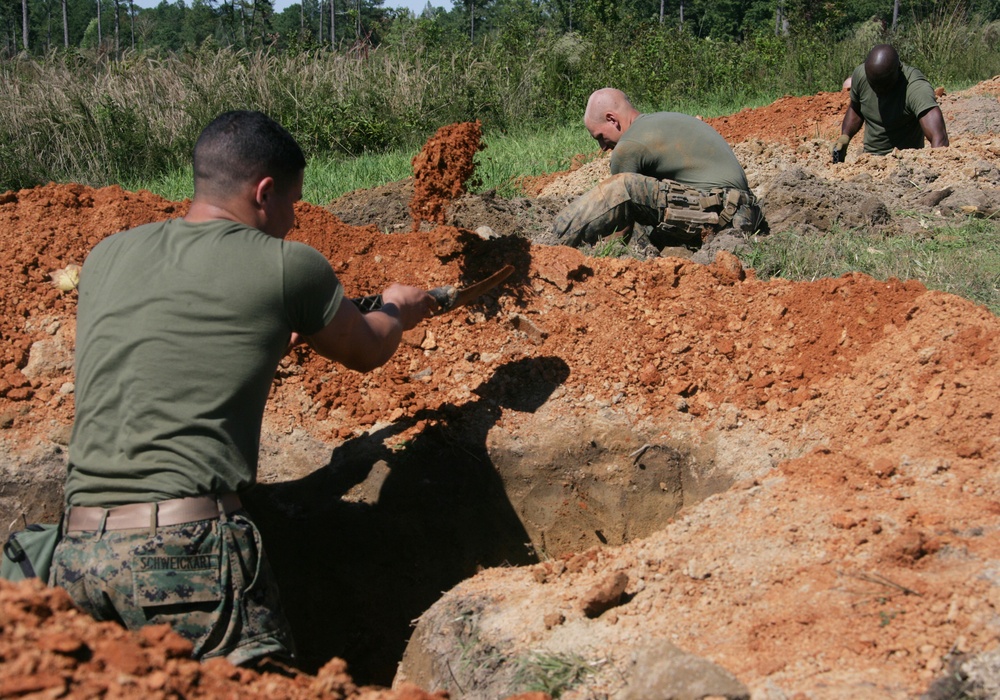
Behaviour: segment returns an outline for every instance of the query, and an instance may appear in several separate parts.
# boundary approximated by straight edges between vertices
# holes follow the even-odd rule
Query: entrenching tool
[[[449,285],[437,287],[427,291],[437,302],[439,307],[436,313],[440,314],[446,312],[475,300],[504,281],[513,273],[514,269],[513,265],[506,265],[495,273],[482,280],[462,289]],[[350,299],[363,314],[380,309],[383,303],[382,296],[380,294]]]

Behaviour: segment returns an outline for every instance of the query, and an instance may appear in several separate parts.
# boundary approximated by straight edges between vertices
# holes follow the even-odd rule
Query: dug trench
[[[285,601],[306,668],[314,672],[334,655],[347,659],[356,681],[390,685],[412,630],[412,622],[449,588],[487,568],[521,566],[564,556],[600,545],[617,545],[646,536],[669,523],[678,510],[730,485],[733,477],[670,445],[652,445],[625,420],[609,411],[592,419],[562,420],[554,427],[545,416],[524,422],[516,437],[496,428],[503,410],[536,411],[569,372],[558,358],[541,357],[501,365],[473,399],[456,406],[444,406],[348,440],[334,450],[329,464],[298,480],[261,485],[245,499],[267,542],[283,543],[270,554],[282,590],[295,592]],[[429,426],[408,440],[395,441],[399,431],[415,420],[429,420]],[[494,387],[505,380],[527,386],[516,395]]]
[[[762,698],[914,697],[976,674],[962,663],[988,668],[1000,637],[998,434],[1000,322],[983,307],[910,281],[881,281],[857,274],[811,282],[761,281],[724,250],[703,265],[685,258],[611,259],[541,242],[554,210],[604,172],[601,159],[543,183],[521,200],[460,194],[434,221],[412,228],[413,180],[350,195],[325,207],[299,204],[294,237],[325,253],[351,296],[375,293],[394,280],[428,287],[473,282],[510,263],[516,274],[475,304],[436,317],[409,335],[390,364],[365,376],[342,370],[298,346],[281,362],[265,417],[258,486],[246,496],[276,571],[306,668],[319,674],[308,690],[207,664],[196,683],[158,637],[125,637],[107,654],[88,626],[44,591],[0,588],[5,612],[0,659],[0,682],[83,690],[127,687],[139,698],[168,685],[192,698],[235,682],[245,697],[353,697],[328,659],[342,657],[357,683],[413,683],[460,698],[501,698],[524,689],[524,671],[539,654],[585,660],[578,683],[561,697],[649,697],[676,649],[702,661],[698,678],[715,678],[717,696]],[[51,185],[0,195],[2,380],[0,384],[0,517],[7,523],[57,518],[73,408],[72,357],[76,292],[54,288],[49,274],[82,260],[101,237],[148,221],[182,215],[188,205],[115,188]],[[852,152],[842,168],[829,165],[824,135],[836,128],[839,94],[793,99],[716,123],[740,156],[774,223],[816,231],[841,223],[881,226],[887,235],[921,235],[927,222],[990,212],[998,197],[996,121],[968,116],[996,112],[997,79],[943,103],[954,147],[873,158]],[[119,660],[129,638],[146,660],[145,673]],[[382,206],[381,225],[348,220]],[[800,119],[779,130],[778,114]]]

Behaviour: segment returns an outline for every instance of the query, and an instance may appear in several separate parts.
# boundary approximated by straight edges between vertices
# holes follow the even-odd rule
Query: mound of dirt
[[[352,297],[378,292],[393,281],[428,286],[470,283],[510,263],[516,274],[478,303],[437,317],[410,333],[391,363],[365,376],[336,367],[299,346],[281,362],[265,417],[259,485],[244,499],[261,526],[309,677],[257,676],[220,665],[200,666],[205,688],[292,697],[351,697],[348,684],[413,684],[459,697],[505,697],[523,689],[525,670],[542,655],[585,659],[581,685],[561,697],[648,697],[668,658],[729,690],[742,687],[756,698],[912,697],[955,681],[962,662],[986,668],[1000,638],[998,434],[994,425],[1000,399],[1000,321],[981,306],[907,282],[852,275],[808,283],[762,282],[725,251],[707,266],[679,258],[609,259],[537,243],[560,205],[601,173],[606,157],[566,174],[544,196],[515,200],[461,194],[444,212],[465,221],[411,231],[412,180],[341,198],[329,209],[300,203],[292,235],[326,254]],[[53,185],[0,195],[3,373],[0,377],[0,515],[9,523],[57,518],[73,399],[72,359],[76,292],[54,287],[51,273],[82,261],[103,236],[149,221],[182,215],[188,207],[144,192]],[[872,225],[904,232],[902,208],[941,218],[996,210],[998,140],[971,116],[950,149],[900,152],[879,159],[852,151],[846,164],[833,165],[817,123],[799,124],[793,146],[760,132],[734,146],[770,216],[788,226]],[[76,697],[118,691],[193,693],[194,665],[168,633],[128,635],[75,614],[60,593],[30,586],[0,587],[4,639],[27,640],[0,652],[0,679],[19,694],[52,690]],[[806,98],[788,98],[762,110],[761,127],[786,135],[779,118],[812,119]],[[985,89],[943,101],[949,121],[995,109]],[[99,652],[101,639],[132,652],[127,670]],[[741,112],[725,124],[749,129],[754,116]]]
[[[747,108],[733,115],[704,119],[711,125],[731,144],[754,139],[793,147],[812,140],[835,140],[840,133],[840,127],[848,101],[848,91],[823,93],[805,97],[784,96],[766,107],[754,109]]]

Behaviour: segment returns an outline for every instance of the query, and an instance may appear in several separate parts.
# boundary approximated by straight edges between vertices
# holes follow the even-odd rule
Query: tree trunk
[[[97,0],[97,40],[98,50],[100,50],[102,42],[102,34],[101,11],[101,0]]]
[[[680,29],[683,29],[684,21],[684,0],[680,0],[679,7],[679,23]]]
[[[120,21],[119,17],[120,13],[120,5],[119,0],[114,0],[114,21],[113,25],[114,35],[114,49],[116,58],[120,53]]]
[[[130,25],[131,43],[131,47],[134,51],[135,47],[135,9],[133,0],[129,0]]]
[[[253,0],[250,10],[250,30],[248,36],[253,37],[256,33],[257,23],[259,15],[258,0]]]
[[[661,25],[664,23],[665,15],[665,0],[660,0],[659,22]]]
[[[899,0],[894,0],[893,7],[891,30],[894,32],[897,28],[897,24],[899,8]]]
[[[336,25],[335,20],[335,0],[330,0],[330,35],[331,49],[335,50],[336,33],[335,29]]]
[[[61,0],[63,26],[64,44],[64,48],[69,48],[68,17],[67,0]]]
[[[324,1],[320,0],[318,9],[319,29],[318,44],[321,46],[323,43],[323,35],[324,21],[323,2]]]
[[[230,42],[234,45],[236,44],[236,9],[235,4],[236,0],[230,0],[227,5],[226,0],[223,0],[222,5],[224,22],[223,27]]]
[[[470,5],[470,43],[474,43],[474,33],[475,11],[475,1],[473,0]]]
[[[24,51],[28,51],[29,47],[29,23],[28,0],[22,0],[22,42]]]

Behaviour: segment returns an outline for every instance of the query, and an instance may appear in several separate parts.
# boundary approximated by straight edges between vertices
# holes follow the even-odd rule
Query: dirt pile
[[[811,140],[835,140],[840,133],[840,127],[849,98],[847,90],[838,93],[829,92],[806,97],[784,96],[766,107],[754,109],[748,108],[732,115],[710,118],[703,120],[715,128],[731,144],[754,139],[793,147]]]
[[[298,347],[281,363],[265,418],[259,488],[246,497],[269,547],[309,676],[292,680],[236,675],[242,691],[302,698],[344,670],[329,659],[346,658],[357,683],[390,683],[416,618],[424,613],[399,677],[461,697],[503,697],[521,689],[519,675],[533,652],[580,654],[595,669],[575,697],[627,693],[630,680],[651,672],[635,662],[648,637],[670,643],[729,669],[758,698],[913,697],[949,676],[950,663],[994,649],[1000,639],[998,434],[994,425],[1000,399],[1000,322],[980,306],[906,282],[853,275],[808,283],[762,282],[725,252],[708,266],[681,259],[600,259],[528,240],[606,161],[597,160],[559,179],[560,193],[514,201],[464,195],[443,210],[447,224],[411,232],[412,181],[350,195],[326,208],[299,204],[292,238],[310,243],[329,258],[351,297],[377,293],[394,280],[428,287],[473,282],[510,263],[516,274],[479,303],[433,319],[410,335],[391,363],[368,375],[352,374]],[[83,258],[100,238],[143,222],[182,215],[187,207],[144,192],[52,185],[0,195],[3,372],[0,376],[0,515],[38,521],[55,518],[73,403],[72,353],[76,291],[58,291],[49,275]],[[742,112],[723,123],[752,139],[735,145],[771,218],[822,230],[854,212],[882,213],[850,197],[870,196],[887,211],[886,231],[905,231],[901,207],[920,206],[924,218],[969,214],[947,202],[959,192],[982,195],[971,213],[988,213],[999,183],[996,134],[980,132],[997,105],[988,85],[942,104],[949,124],[971,124],[945,151],[901,152],[878,160],[852,152],[847,164],[830,165],[821,123],[836,121],[833,106],[810,112],[807,98],[788,98],[762,110],[764,134],[750,131],[754,114]],[[42,661],[25,656],[34,642],[4,651],[0,674],[55,673],[69,693],[121,683],[90,662],[97,644],[56,593],[0,587],[15,607],[41,610],[34,618],[4,612],[5,638],[53,635],[46,620],[72,618],[76,653],[53,643]],[[165,688],[190,667],[164,638],[129,638]],[[817,218],[807,193],[818,199],[833,191],[828,217]],[[378,225],[350,225],[337,216],[366,211]],[[595,591],[612,592],[594,615]],[[133,686],[146,694],[159,692],[145,680]],[[803,122],[791,130],[776,115]],[[483,224],[500,236],[473,234]]]
[[[236,697],[260,700],[276,698],[320,700],[441,700],[445,694],[430,694],[412,686],[395,690],[356,687],[340,659],[331,660],[317,675],[262,673],[235,667],[222,658],[200,663],[190,658],[191,644],[163,625],[150,626],[133,635],[114,623],[97,623],[76,609],[64,590],[45,587],[35,580],[14,584],[0,580],[0,697],[94,698],[104,697],[124,699],[165,698],[205,698]]]

